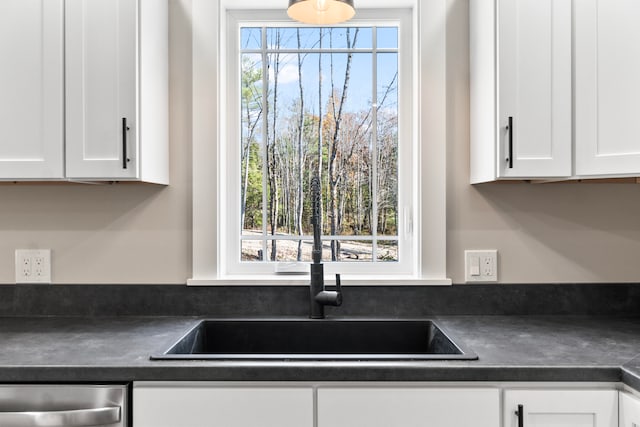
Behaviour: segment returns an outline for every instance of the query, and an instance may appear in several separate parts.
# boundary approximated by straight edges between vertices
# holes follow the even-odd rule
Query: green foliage
[[[262,162],[259,144],[252,143],[250,147],[249,169],[244,226],[245,229],[252,229],[261,228],[263,223],[262,210]]]

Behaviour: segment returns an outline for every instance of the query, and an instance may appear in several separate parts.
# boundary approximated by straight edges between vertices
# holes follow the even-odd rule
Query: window
[[[240,180],[240,263],[311,261],[312,226],[311,221],[311,177],[321,177],[322,234],[325,238],[323,262],[387,263],[399,261],[398,124],[398,27],[359,26],[322,28],[269,26],[240,26],[240,69],[240,168],[233,168]],[[405,149],[411,151],[410,142]]]
[[[429,159],[435,169],[425,172],[422,159],[444,151],[444,146],[425,150],[420,141],[418,81],[416,22],[418,2],[406,0],[411,8],[358,10],[358,19],[335,27],[309,27],[290,21],[282,10],[242,10],[243,1],[221,2],[219,10],[205,0],[194,0],[194,276],[190,284],[231,283],[258,278],[292,283],[303,282],[275,276],[275,263],[309,261],[311,236],[309,183],[312,176],[320,175],[322,184],[323,259],[326,273],[341,272],[347,284],[355,279],[371,281],[371,277],[420,282],[450,283],[444,277],[444,199],[435,209],[430,203],[442,196],[443,175],[424,188],[425,178],[443,171],[442,160]],[[219,32],[204,26],[205,16],[219,20]],[[207,152],[210,160],[208,168],[202,166]],[[214,69],[215,82],[205,71]],[[208,87],[213,100],[204,96]],[[206,56],[216,51],[216,59]]]

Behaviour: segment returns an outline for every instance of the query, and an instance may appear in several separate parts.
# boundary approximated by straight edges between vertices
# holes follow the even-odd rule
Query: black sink
[[[285,360],[296,359],[319,360],[421,360],[478,359],[473,352],[465,350],[431,320],[296,320],[203,320],[189,331],[164,353],[151,356],[152,359],[219,360]]]

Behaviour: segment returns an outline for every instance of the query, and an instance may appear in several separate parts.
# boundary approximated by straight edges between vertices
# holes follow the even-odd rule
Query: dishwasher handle
[[[104,426],[119,423],[121,419],[121,407],[106,407],[104,408],[85,409],[77,410],[56,411],[0,412],[0,426],[6,425],[18,427],[77,427]]]

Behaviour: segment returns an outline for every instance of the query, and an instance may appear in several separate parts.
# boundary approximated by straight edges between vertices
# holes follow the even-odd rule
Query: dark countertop
[[[233,362],[225,361],[152,361],[149,354],[162,352],[200,319],[191,317],[0,317],[0,382],[125,382],[138,380],[215,381],[556,381],[623,382],[640,390],[640,318],[619,318],[603,316],[481,316],[431,316],[436,322],[479,356],[477,361],[412,361],[408,362],[308,361]]]

